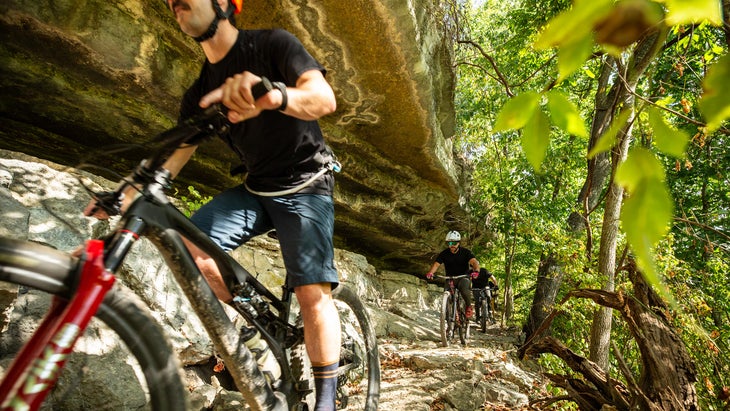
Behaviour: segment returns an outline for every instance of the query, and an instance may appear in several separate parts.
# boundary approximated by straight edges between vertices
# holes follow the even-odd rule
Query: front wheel
[[[488,303],[486,299],[481,299],[479,305],[480,321],[480,325],[482,333],[486,333],[487,326],[487,322],[489,317],[489,310]]]
[[[462,346],[466,346],[467,342],[469,338],[469,319],[466,315],[466,304],[463,298],[459,298],[457,302],[458,304],[458,318],[456,326],[458,326],[459,339],[462,345]]]
[[[342,331],[342,341],[338,374],[338,387],[337,391],[338,409],[375,411],[378,407],[380,383],[380,373],[379,354],[376,335],[364,305],[355,292],[341,283],[332,293],[339,313]]]
[[[163,332],[141,300],[126,288],[116,283],[106,296],[85,333],[79,338],[54,388],[43,404],[43,409],[129,409],[133,408],[176,411],[187,408],[187,394],[181,380],[181,368]],[[77,280],[77,259],[46,246],[4,238],[0,238],[0,281],[16,284],[17,296],[8,309],[9,317],[6,331],[0,334],[0,369],[4,369],[35,329],[29,330],[28,325],[37,321],[47,312],[51,294],[66,300],[73,295]],[[124,395],[117,395],[124,386]],[[112,337],[113,332],[123,343]]]
[[[487,299],[486,305],[487,303],[488,320],[490,324],[494,324],[495,322],[494,313],[492,309],[492,296]]]
[[[440,330],[442,346],[447,348],[453,337],[454,329],[453,319],[454,319],[451,295],[448,291],[445,291],[442,297],[440,320]]]

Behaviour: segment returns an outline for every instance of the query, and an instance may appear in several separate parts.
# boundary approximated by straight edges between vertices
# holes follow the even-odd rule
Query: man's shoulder
[[[240,34],[239,41],[249,41],[253,40],[257,41],[276,42],[284,42],[297,41],[296,37],[293,34],[286,30],[281,28],[273,28],[269,29],[239,29]]]

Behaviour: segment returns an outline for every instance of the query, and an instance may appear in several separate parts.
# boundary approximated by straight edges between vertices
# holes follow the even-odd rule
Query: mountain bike
[[[459,275],[461,276],[446,277],[438,276],[445,280],[447,289],[443,292],[440,319],[440,329],[442,344],[445,348],[454,341],[455,335],[458,335],[460,343],[464,346],[466,345],[470,335],[469,326],[469,320],[466,314],[466,304],[464,300],[456,286],[456,281],[463,278],[469,278],[469,275]]]
[[[488,323],[489,324],[494,324],[495,320],[493,314],[491,306],[492,296],[492,288],[488,286],[484,288],[473,288],[472,291],[474,296],[477,315],[477,320],[479,322],[482,333],[486,333]]]
[[[93,317],[99,319],[121,338],[137,362],[148,401],[146,408],[175,411],[188,409],[187,390],[181,380],[181,367],[162,329],[143,302],[114,278],[135,242],[144,236],[157,248],[205,328],[219,357],[250,408],[254,410],[306,410],[312,407],[314,385],[304,344],[303,330],[292,305],[292,291],[284,286],[279,298],[198,229],[171,202],[164,191],[172,186],[170,173],[162,167],[166,158],[183,144],[197,145],[224,132],[227,126],[225,115],[218,105],[156,136],[153,150],[113,192],[95,193],[97,204],[110,215],[120,214],[121,197],[129,185],[136,187],[138,194],[111,233],[102,239],[89,240],[78,255],[67,254],[43,245],[0,237],[0,280],[20,286],[21,292],[31,289],[49,294],[53,300],[43,320],[28,342],[24,343],[0,382],[0,409],[37,409],[43,404],[45,408],[60,409],[88,408],[66,397],[59,382],[63,369],[73,358],[75,345]],[[379,398],[380,368],[376,336],[365,307],[355,292],[343,283],[332,291],[342,322],[342,339],[337,398],[341,408],[376,410]],[[266,342],[280,369],[280,378],[267,379],[241,335],[197,267],[183,242],[183,236],[213,258],[234,298],[230,304],[250,327],[255,328]],[[73,371],[81,374],[94,371],[82,366]]]

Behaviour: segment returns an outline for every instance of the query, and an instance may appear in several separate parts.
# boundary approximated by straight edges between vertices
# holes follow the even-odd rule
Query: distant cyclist
[[[436,257],[435,261],[426,275],[426,279],[432,279],[434,274],[441,264],[444,264],[446,276],[451,277],[467,274],[476,277],[480,268],[479,263],[473,253],[468,249],[460,247],[461,237],[459,231],[450,231],[446,236],[447,248]],[[469,277],[458,280],[456,286],[459,290],[466,304],[466,308],[465,313],[468,318],[473,318],[474,314],[472,303],[472,296]],[[448,288],[448,283],[445,287]]]
[[[483,267],[481,267],[479,271],[479,275],[477,277],[472,279],[472,286],[474,290],[478,289],[482,289],[489,287],[494,291],[498,290],[499,286],[496,278],[490,271]],[[474,293],[475,305],[479,308],[481,301],[482,293],[475,291]],[[494,295],[490,302],[490,307],[493,314],[495,312],[494,307]],[[479,316],[481,312],[477,311],[477,319]]]

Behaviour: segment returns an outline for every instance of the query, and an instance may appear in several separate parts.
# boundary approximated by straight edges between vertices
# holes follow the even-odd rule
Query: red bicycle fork
[[[56,382],[75,343],[97,311],[106,294],[115,281],[115,277],[106,270],[104,263],[104,243],[100,240],[89,240],[86,245],[84,262],[77,291],[69,301],[54,296],[49,310],[39,327],[15,358],[0,385],[0,407],[1,411],[18,410],[37,410]]]

